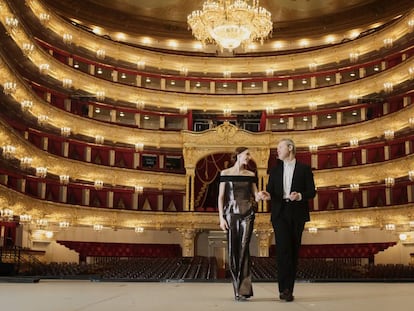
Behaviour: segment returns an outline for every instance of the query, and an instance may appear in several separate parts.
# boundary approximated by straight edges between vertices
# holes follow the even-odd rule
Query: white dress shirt
[[[296,162],[296,158],[291,161],[286,161],[288,160],[283,161],[284,165],[283,178],[283,192],[284,190],[283,198],[285,199],[289,199],[289,196],[291,192],[291,188],[294,170]]]

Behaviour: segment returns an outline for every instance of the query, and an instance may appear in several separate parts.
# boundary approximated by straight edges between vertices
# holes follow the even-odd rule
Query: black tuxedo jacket
[[[296,220],[306,222],[310,220],[309,207],[308,200],[314,198],[316,194],[314,179],[311,167],[305,164],[296,161],[293,176],[291,188],[291,192],[295,191],[301,193],[302,197],[302,201],[294,201],[290,203],[289,208],[293,208],[293,214]],[[283,161],[278,159],[276,165],[270,170],[268,183],[266,189],[271,197],[270,205],[271,203],[271,221],[275,220],[280,215],[283,199],[283,176],[284,166]]]

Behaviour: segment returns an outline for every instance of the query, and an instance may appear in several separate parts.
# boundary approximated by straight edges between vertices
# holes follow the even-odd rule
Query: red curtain
[[[405,155],[405,142],[403,141],[401,142],[397,142],[390,145],[390,159],[394,159],[402,157]]]
[[[367,163],[372,163],[381,162],[385,160],[384,146],[377,146],[376,147],[368,148],[367,151]]]
[[[49,139],[48,144],[48,152],[49,152],[56,155],[61,156],[63,155],[62,150],[62,141],[54,139]]]
[[[158,210],[158,194],[154,193],[152,193],[144,192],[144,193],[139,195],[138,200],[139,200],[138,207],[139,210],[143,210],[143,208],[145,201],[149,201],[148,202],[151,208],[151,210],[156,211]]]
[[[40,149],[44,149],[42,147],[42,137],[37,133],[29,132],[28,139],[29,143],[30,142],[38,148]]]
[[[343,192],[344,194],[344,208],[347,209],[359,208],[363,208],[362,199],[362,191],[360,191],[356,193],[354,193],[349,190]]]
[[[51,103],[52,105],[61,109],[64,109],[64,98],[59,96],[57,96],[53,94],[51,96]]]
[[[350,166],[357,165],[361,164],[361,150],[359,149],[355,150],[343,151],[343,165],[346,166]]]
[[[116,150],[115,155],[115,166],[125,168],[129,168],[133,169],[133,161],[134,151],[132,151]]]
[[[70,143],[69,146],[69,158],[76,160],[84,161],[85,159],[85,145],[73,143]]]
[[[172,202],[173,202],[176,209],[176,211],[183,211],[183,200],[184,194],[182,193],[164,193],[163,198],[163,211],[168,211],[168,208],[171,203]]]
[[[386,205],[385,192],[385,186],[381,188],[380,187],[372,188],[368,189],[368,206],[371,207],[380,206],[384,206]]]
[[[46,186],[46,199],[50,201],[58,202],[59,200],[59,193],[60,188],[59,184],[55,184],[47,183]]]
[[[318,191],[318,206],[320,211],[325,210],[337,210],[338,208],[338,196],[336,191]]]
[[[394,205],[403,204],[407,204],[408,202],[408,198],[407,187],[404,183],[404,185],[395,185],[391,190],[391,195],[392,199],[391,200],[391,204],[396,204]]]
[[[297,161],[307,164],[307,165],[311,166],[311,153],[309,152],[298,152],[295,157],[296,157]]]
[[[338,167],[337,155],[336,151],[330,151],[329,153],[327,152],[319,152],[318,155],[318,169],[326,169]]]
[[[110,150],[101,148],[94,146],[91,150],[91,162],[96,164],[105,165],[109,165],[109,151]]]
[[[70,204],[78,205],[82,205],[82,188],[76,187],[74,187],[69,184],[68,187],[67,198],[67,202]]]
[[[125,209],[132,209],[132,192],[126,192],[122,191],[122,192],[117,191],[119,192],[114,191],[114,201],[113,206],[114,208]]]

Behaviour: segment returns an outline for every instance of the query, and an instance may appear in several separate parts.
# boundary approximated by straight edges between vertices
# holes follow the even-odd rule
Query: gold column
[[[194,169],[187,169],[186,182],[186,186],[185,203],[184,210],[187,211],[194,211],[194,179],[195,173]]]
[[[196,230],[194,229],[179,229],[178,231],[182,234],[182,238],[183,238],[182,242],[183,250],[183,257],[194,257],[195,253],[194,247],[195,245]]]
[[[261,148],[252,148],[252,154],[257,166],[257,172],[258,182],[257,187],[259,191],[264,190],[265,190],[267,183],[267,171],[268,163],[270,155],[270,148],[268,147],[265,147]],[[258,207],[258,211],[260,212],[264,212],[265,210],[265,206],[267,206],[267,204],[263,204],[263,202],[259,202]]]
[[[269,229],[265,229],[267,230],[258,230],[257,229],[256,234],[258,241],[258,245],[259,249],[258,251],[259,257],[268,257],[269,255],[269,249],[272,237],[273,230]]]

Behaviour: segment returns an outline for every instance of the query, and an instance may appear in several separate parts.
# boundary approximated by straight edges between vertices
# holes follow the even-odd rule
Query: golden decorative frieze
[[[64,219],[76,226],[90,226],[95,223],[100,223],[106,227],[125,228],[133,228],[138,225],[146,229],[157,230],[189,230],[193,232],[201,230],[219,230],[218,213],[204,213],[190,212],[174,213],[116,210],[101,208],[96,208],[49,202],[31,198],[0,185],[0,204],[13,210],[15,215],[29,213],[35,219],[45,218],[51,223],[57,223]],[[311,212],[311,220],[306,227],[314,226],[320,229],[331,229],[335,230],[347,228],[351,225],[357,224],[365,228],[381,228],[387,223],[392,223],[403,226],[413,219],[414,213],[414,204],[376,208],[367,208],[343,210],[316,212]],[[254,225],[262,231],[271,232],[272,228],[269,213],[257,213]]]

